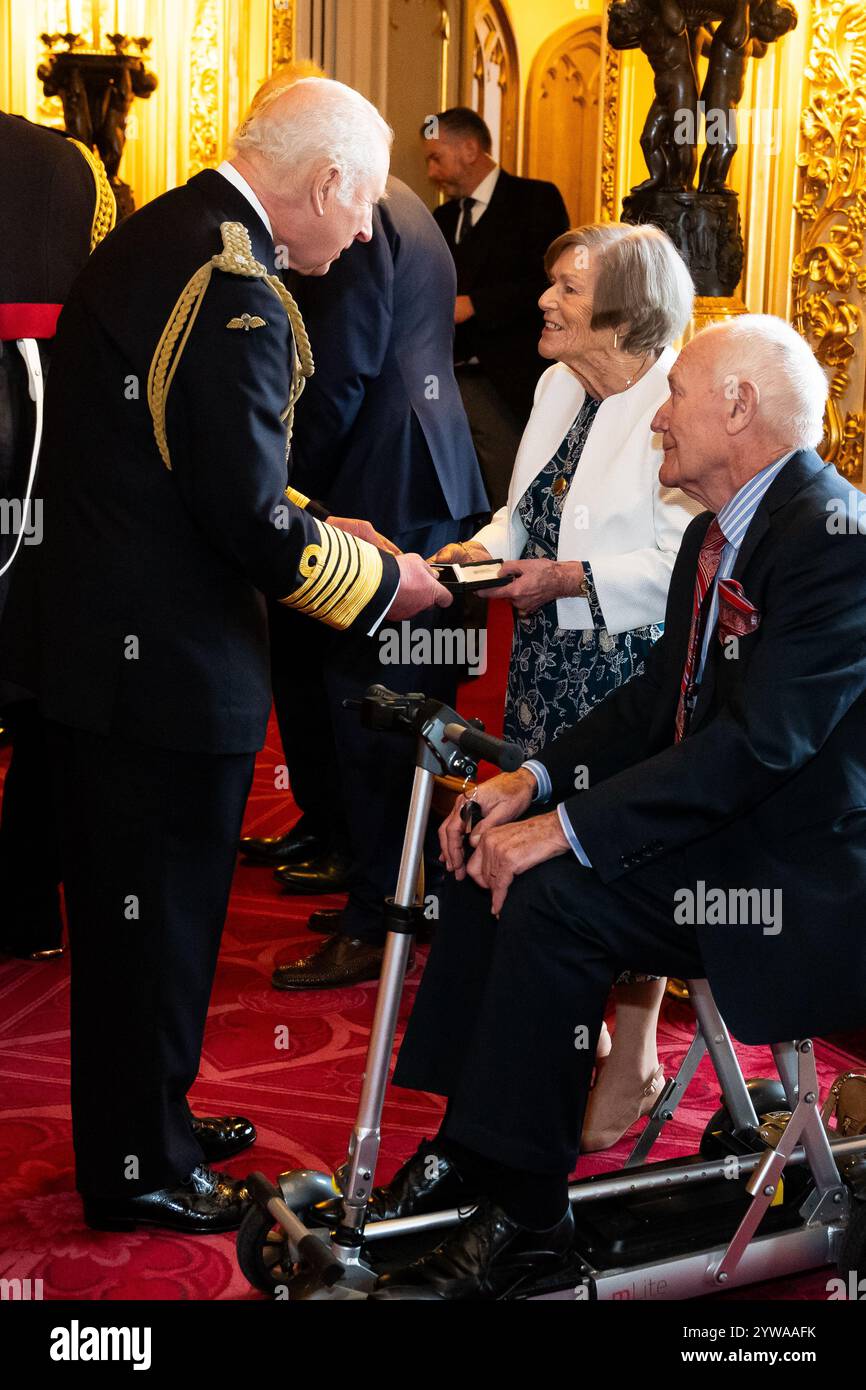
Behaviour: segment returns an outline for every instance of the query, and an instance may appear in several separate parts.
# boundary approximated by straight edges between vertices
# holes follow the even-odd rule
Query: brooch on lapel
[[[723,643],[731,636],[744,636],[755,632],[760,624],[762,615],[746,596],[741,583],[732,579],[721,579],[718,586],[719,600],[719,613],[717,630],[719,641]]]
[[[247,332],[254,329],[266,326],[266,322],[263,318],[246,313],[240,316],[230,319],[226,326],[229,329],[241,329]]]

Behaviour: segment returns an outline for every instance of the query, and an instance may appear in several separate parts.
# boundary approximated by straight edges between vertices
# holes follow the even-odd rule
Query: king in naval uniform
[[[37,692],[53,743],[72,960],[72,1093],[76,1175],[90,1225],[125,1230],[141,1220],[189,1231],[230,1230],[242,1218],[245,1189],[206,1164],[250,1143],[255,1133],[245,1120],[196,1123],[186,1100],[196,1072],[244,806],[271,709],[265,595],[335,629],[372,633],[387,611],[396,620],[451,601],[420,557],[389,554],[366,523],[324,518],[286,487],[292,409],[313,362],[299,314],[276,272],[282,261],[303,273],[321,274],[355,238],[370,239],[372,207],[385,191],[391,132],[372,105],[339,83],[310,78],[259,107],[237,137],[232,163],[204,172],[140,210],[104,241],[81,274],[61,316],[48,393],[42,467],[44,542],[28,551],[10,598],[8,618],[33,641],[16,641],[19,669],[9,673]]]

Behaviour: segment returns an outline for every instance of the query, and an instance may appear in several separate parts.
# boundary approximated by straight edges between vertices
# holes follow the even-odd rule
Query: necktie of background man
[[[473,227],[472,216],[472,210],[475,206],[476,200],[472,197],[467,196],[460,199],[462,217],[457,242],[459,244],[463,242]]]

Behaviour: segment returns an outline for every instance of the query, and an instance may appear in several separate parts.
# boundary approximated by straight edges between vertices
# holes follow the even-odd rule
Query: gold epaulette
[[[166,433],[166,408],[170,388],[215,268],[242,277],[259,279],[271,289],[280,301],[288,317],[295,347],[293,371],[289,402],[281,417],[286,425],[286,457],[290,448],[295,406],[308,378],[313,375],[314,367],[309,339],[297,304],[279,277],[268,273],[266,267],[254,259],[249,233],[241,223],[223,222],[220,228],[223,240],[223,251],[211,257],[189,280],[170,315],[153,356],[148,376],[147,397],[157,444],[166,467],[172,469]]]
[[[117,212],[116,201],[102,160],[84,144],[76,139],[70,138],[70,143],[76,147],[88,164],[94,179],[96,195],[95,210],[91,230],[90,248],[91,254],[99,242],[115,227]]]
[[[345,532],[313,518],[319,531],[320,542],[306,545],[299,566],[303,581],[295,591],[280,601],[284,604],[337,629],[349,628],[379,589],[383,572],[382,555],[376,547]]]

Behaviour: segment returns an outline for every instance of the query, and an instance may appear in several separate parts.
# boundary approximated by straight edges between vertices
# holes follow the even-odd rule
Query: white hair
[[[759,390],[759,415],[781,444],[793,449],[816,448],[823,436],[823,418],[828,396],[828,383],[824,372],[804,338],[786,320],[767,314],[745,314],[709,327],[697,336],[697,342],[712,337],[717,388],[730,381],[750,380]]]
[[[651,224],[597,223],[572,229],[555,240],[546,252],[545,267],[549,275],[561,255],[570,248],[584,248],[591,256],[597,252],[598,273],[594,282],[591,327],[595,331],[607,328],[618,330],[623,350],[636,355],[661,351],[684,332],[693,312],[694,288],[690,273],[674,244],[664,231]]]
[[[276,82],[257,99],[231,139],[231,153],[268,163],[284,187],[296,185],[311,165],[328,160],[341,174],[338,198],[344,203],[350,202],[373,169],[378,154],[389,154],[394,133],[375,107],[358,92],[338,81],[310,76],[296,81]]]

